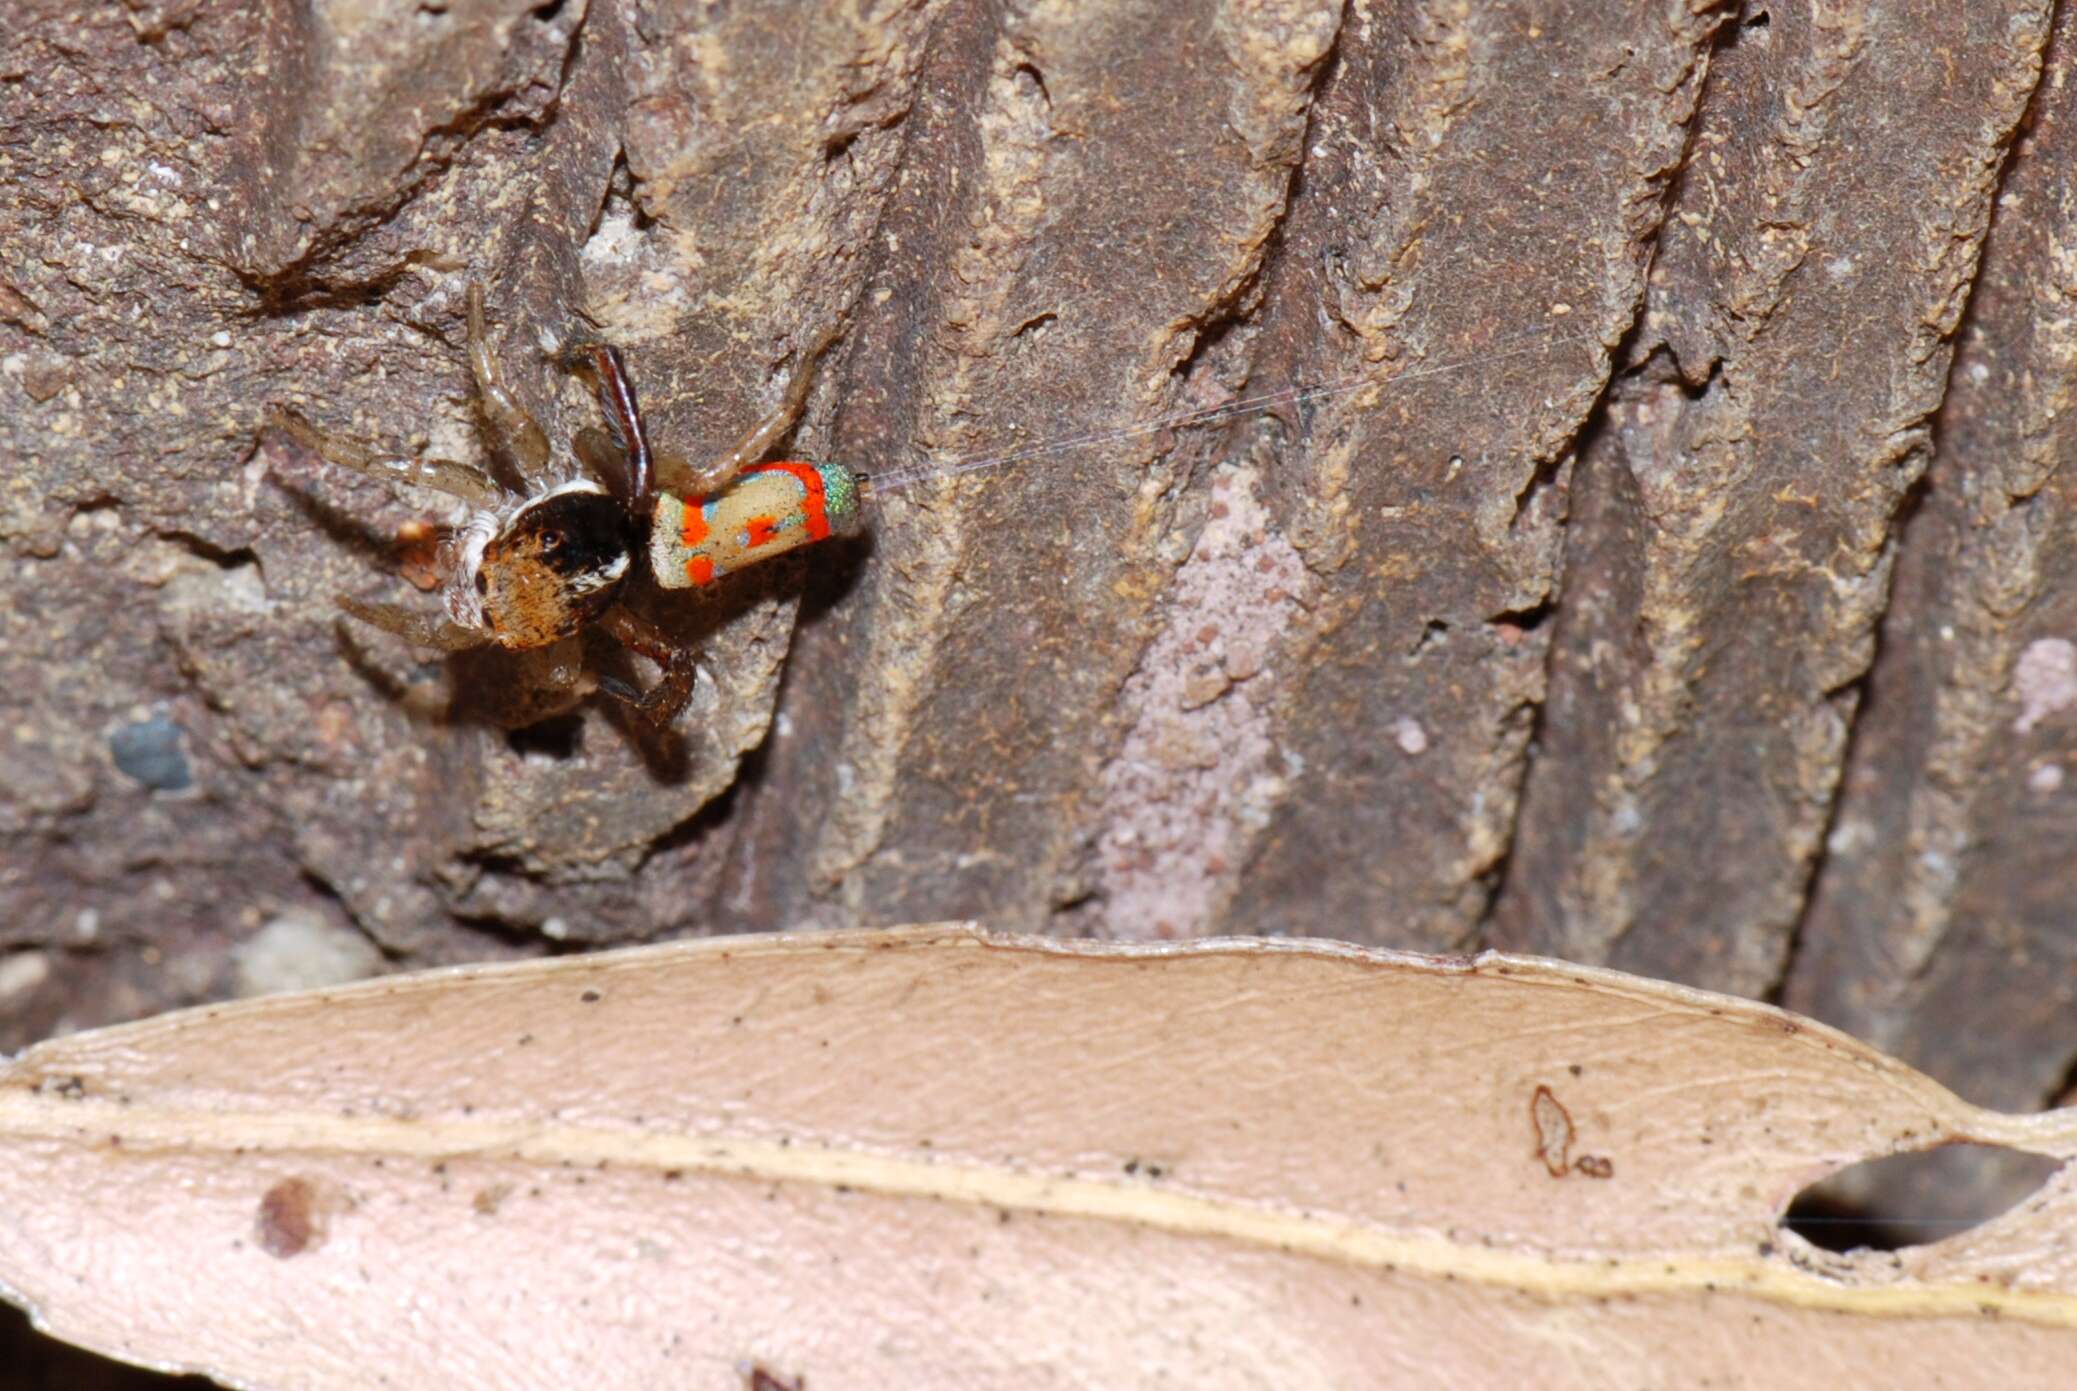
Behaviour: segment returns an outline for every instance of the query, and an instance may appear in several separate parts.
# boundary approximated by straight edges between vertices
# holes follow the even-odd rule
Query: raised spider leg
[[[655,479],[652,456],[635,391],[617,349],[600,343],[585,341],[573,345],[564,352],[565,365],[590,373],[595,381],[602,410],[613,427],[618,441],[604,440],[597,431],[588,427],[580,431],[574,445],[580,457],[636,517],[646,517],[653,508]]]
[[[481,284],[471,281],[467,287],[468,354],[486,423],[496,446],[512,459],[530,486],[544,479],[552,452],[546,433],[505,385],[489,343]]]
[[[655,663],[663,673],[657,684],[643,693],[610,676],[600,676],[600,688],[633,709],[661,729],[673,724],[692,696],[698,670],[693,654],[672,644],[654,625],[621,606],[615,605],[600,622],[625,648]]]
[[[342,594],[335,597],[339,607],[355,618],[400,637],[413,644],[449,652],[466,651],[483,645],[490,640],[486,634],[454,623],[443,615],[406,608],[397,604],[367,602]]]
[[[503,496],[494,481],[473,465],[449,460],[380,455],[360,445],[320,431],[296,413],[284,407],[274,407],[268,421],[332,464],[375,478],[427,487],[480,507],[495,507]]]
[[[687,497],[706,497],[726,487],[743,469],[760,461],[797,423],[813,385],[817,361],[838,335],[839,325],[832,322],[800,356],[800,362],[780,404],[749,428],[730,449],[705,465],[695,466],[675,455],[657,455],[656,470],[661,486]]]
[[[611,435],[595,427],[585,426],[578,430],[572,440],[572,451],[592,477],[605,485],[611,495],[632,509],[634,505],[633,482],[631,477],[628,457]]]

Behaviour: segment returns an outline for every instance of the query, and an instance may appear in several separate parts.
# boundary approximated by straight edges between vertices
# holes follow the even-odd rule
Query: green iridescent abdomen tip
[[[854,472],[839,464],[822,463],[815,466],[823,479],[826,514],[833,530],[848,530],[859,514],[861,498],[858,477]]]

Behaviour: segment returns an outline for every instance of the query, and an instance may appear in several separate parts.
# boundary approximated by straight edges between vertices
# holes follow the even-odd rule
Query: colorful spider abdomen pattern
[[[858,476],[841,465],[786,461],[747,466],[730,486],[705,498],[685,499],[663,492],[657,497],[650,530],[650,567],[658,585],[669,590],[704,586],[739,569],[791,549],[850,531],[858,518],[861,500]]]

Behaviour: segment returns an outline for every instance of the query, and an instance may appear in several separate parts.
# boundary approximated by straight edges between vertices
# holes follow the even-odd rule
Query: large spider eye
[[[573,492],[551,496],[533,505],[513,523],[513,538],[524,551],[554,574],[587,587],[618,580],[628,569],[632,544],[628,519],[616,501],[600,493]]]

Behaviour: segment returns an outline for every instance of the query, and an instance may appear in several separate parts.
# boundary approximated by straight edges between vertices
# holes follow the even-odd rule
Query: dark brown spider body
[[[718,459],[697,468],[671,455],[652,453],[632,386],[614,349],[591,342],[564,349],[557,360],[592,377],[612,432],[580,430],[560,468],[545,433],[506,388],[490,349],[479,286],[467,291],[468,353],[489,437],[527,482],[523,492],[506,488],[480,467],[445,460],[386,457],[319,431],[289,411],[277,411],[275,423],[330,462],[368,475],[433,488],[465,503],[468,509],[441,547],[443,616],[341,596],[339,602],[353,616],[420,645],[455,651],[491,644],[519,652],[546,647],[595,625],[661,668],[661,679],[646,693],[604,676],[597,684],[661,725],[673,721],[691,695],[696,668],[691,654],[673,646],[655,627],[620,603],[628,581],[655,548],[659,489],[666,490],[680,513],[729,498],[738,475],[757,462],[791,429],[805,405],[814,360],[834,337],[827,333],[805,353],[783,400]],[[831,532],[817,495],[807,532],[760,500],[747,508],[758,513],[742,537],[705,544],[725,570]],[[829,476],[851,481],[849,473],[825,465]],[[685,524],[674,522],[686,545],[694,545]],[[685,585],[678,566],[664,583]],[[852,481],[842,482],[843,497],[853,498]],[[710,560],[700,575],[720,573]]]

